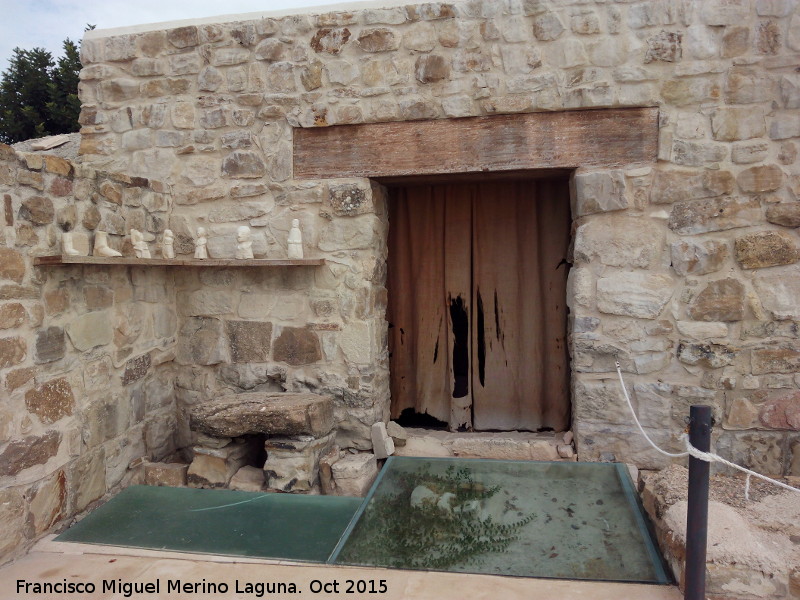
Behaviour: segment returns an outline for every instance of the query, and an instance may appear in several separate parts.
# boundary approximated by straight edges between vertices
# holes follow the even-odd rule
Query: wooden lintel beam
[[[368,177],[372,178],[421,175],[515,171],[542,169],[614,166],[656,162],[658,141],[658,108],[622,108],[508,115],[452,119],[349,125],[294,130],[294,175],[300,178]]]

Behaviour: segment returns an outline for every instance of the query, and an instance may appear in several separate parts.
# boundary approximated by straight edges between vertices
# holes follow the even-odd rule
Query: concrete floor
[[[589,600],[679,600],[682,596],[675,586],[664,586],[540,579],[302,564],[261,560],[188,554],[58,542],[51,535],[35,546],[29,554],[0,569],[0,599],[13,598],[85,600],[123,600],[127,598],[154,600],[205,599],[234,600],[267,597],[287,599],[293,594],[268,592],[267,583],[293,584],[307,598],[395,599],[434,600],[462,599]],[[37,593],[32,585],[26,594],[19,581],[33,583],[94,583],[96,591],[90,594]],[[127,590],[102,591],[103,581],[158,585],[158,592],[125,594]],[[386,593],[346,593],[348,580],[374,581],[376,587],[385,579]],[[194,592],[167,590],[168,580],[199,585]],[[203,580],[208,584],[228,584],[227,592],[202,590]],[[319,586],[326,584],[328,588],[315,592]],[[335,592],[332,582],[339,582]]]

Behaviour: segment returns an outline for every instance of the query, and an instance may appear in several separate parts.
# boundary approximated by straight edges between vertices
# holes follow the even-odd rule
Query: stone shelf
[[[64,256],[58,255],[35,257],[34,266],[56,266],[76,264],[91,265],[179,266],[190,267],[274,267],[297,266],[317,266],[325,264],[325,260],[321,258],[287,259],[197,259],[184,258],[168,259],[144,259],[132,257],[65,256]]]

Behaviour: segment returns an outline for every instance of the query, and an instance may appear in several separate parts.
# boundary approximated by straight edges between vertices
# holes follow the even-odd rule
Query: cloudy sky
[[[77,43],[82,38],[85,24],[94,24],[100,29],[228,14],[291,9],[302,7],[341,4],[344,0],[121,0],[0,0],[0,70],[5,70],[14,47],[24,48],[43,47],[56,57],[61,55],[61,46],[64,39],[69,38]]]

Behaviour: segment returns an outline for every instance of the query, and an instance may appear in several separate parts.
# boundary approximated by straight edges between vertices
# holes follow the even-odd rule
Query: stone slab
[[[406,428],[407,437],[406,444],[395,448],[395,455],[400,456],[481,458],[515,460],[536,460],[555,461],[560,460],[557,449],[558,445],[564,443],[563,436],[552,433],[504,432],[484,432],[466,433],[410,428]]]
[[[382,422],[379,422],[372,425],[371,430],[371,435],[373,446],[373,451],[377,459],[384,459],[393,454],[395,449],[393,440],[392,439],[387,432],[386,424]]]
[[[37,139],[36,141],[31,144],[31,149],[35,151],[49,150],[56,147],[64,144],[70,141],[70,135],[61,134]]]
[[[190,422],[191,429],[216,437],[236,437],[248,434],[259,434],[290,436],[309,435],[316,437],[323,436],[332,430],[334,425],[333,403],[330,398],[308,393],[295,394],[291,393],[252,392],[228,396],[193,407]]]

